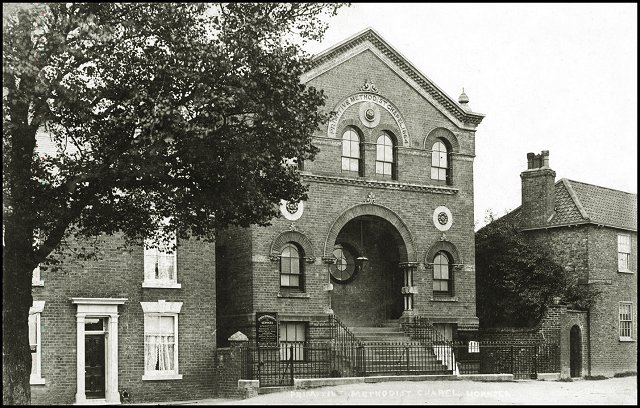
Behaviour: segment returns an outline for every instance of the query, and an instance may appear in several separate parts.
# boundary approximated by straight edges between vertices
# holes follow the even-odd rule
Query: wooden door
[[[90,399],[105,398],[105,334],[87,334],[85,337],[85,386],[86,398]]]

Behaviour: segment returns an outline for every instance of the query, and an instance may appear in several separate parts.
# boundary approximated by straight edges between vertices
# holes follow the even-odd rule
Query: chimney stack
[[[521,173],[522,187],[522,219],[526,227],[532,227],[543,226],[547,224],[554,212],[555,204],[555,171],[549,168],[549,150],[543,150],[541,154],[527,153],[527,169]]]

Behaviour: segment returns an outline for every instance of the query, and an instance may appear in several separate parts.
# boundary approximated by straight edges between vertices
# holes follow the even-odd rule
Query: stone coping
[[[465,374],[463,375],[409,375],[387,376],[353,377],[328,378],[294,379],[294,385],[286,387],[274,387],[277,388],[282,388],[282,390],[301,389],[362,383],[374,383],[396,381],[459,381],[463,380],[501,382],[515,381],[513,374]],[[238,380],[238,388],[245,392],[246,398],[252,394],[257,396],[258,392],[251,393],[247,393],[249,388],[258,388],[259,384],[258,380]]]

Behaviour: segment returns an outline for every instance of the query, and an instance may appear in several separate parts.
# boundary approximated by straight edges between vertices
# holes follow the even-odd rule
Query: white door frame
[[[77,305],[76,321],[77,325],[77,390],[75,403],[84,405],[91,404],[120,404],[118,388],[118,305],[124,304],[128,299],[124,298],[71,298],[72,303]],[[105,399],[87,399],[85,391],[85,319],[87,317],[106,317],[108,322],[107,334],[105,340],[106,357],[105,362]]]

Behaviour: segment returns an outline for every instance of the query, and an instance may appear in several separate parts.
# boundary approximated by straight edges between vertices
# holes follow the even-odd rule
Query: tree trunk
[[[3,246],[3,342],[2,346],[3,358],[3,404],[20,405],[30,404],[31,400],[30,382],[31,366],[31,355],[29,341],[29,333],[28,322],[29,310],[32,304],[31,284],[33,268],[25,258],[24,254],[20,254],[15,245]],[[7,238],[12,234],[7,234]]]

